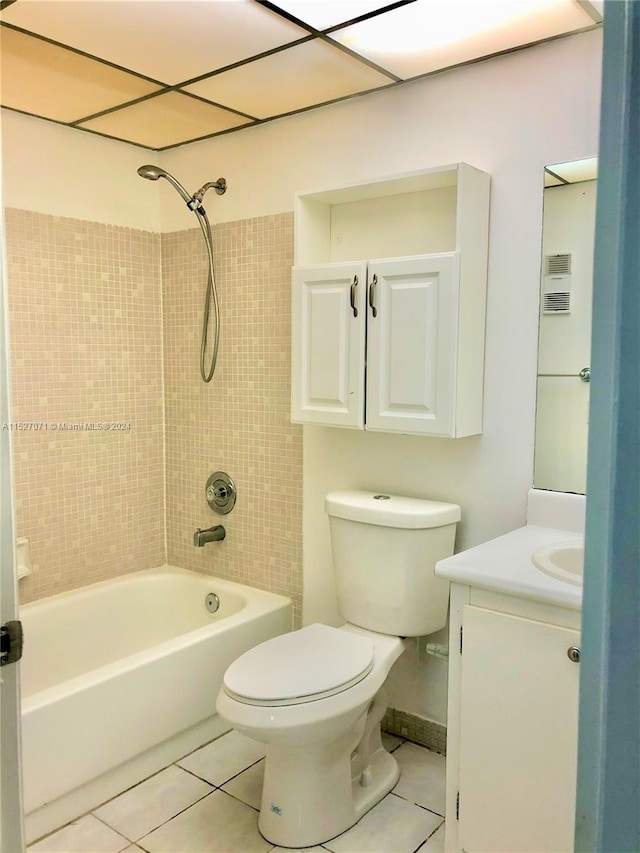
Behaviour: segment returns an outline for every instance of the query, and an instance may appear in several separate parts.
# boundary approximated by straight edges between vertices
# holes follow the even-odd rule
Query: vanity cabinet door
[[[458,256],[454,253],[368,262],[368,281],[366,429],[440,435],[454,435],[454,424],[458,307]]]
[[[366,263],[349,263],[302,267],[294,267],[292,300],[292,421],[358,428],[364,428],[365,322]]]
[[[569,660],[568,648],[580,645],[578,631],[467,605],[463,609],[463,631],[460,722],[459,846],[465,853],[560,853],[573,851],[577,756],[578,681],[579,665]]]

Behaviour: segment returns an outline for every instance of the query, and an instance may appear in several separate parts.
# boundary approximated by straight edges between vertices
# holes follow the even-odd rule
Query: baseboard
[[[388,708],[381,723],[382,730],[389,733],[426,747],[441,754],[446,755],[446,743],[447,731],[446,726],[417,716],[411,713],[391,708]]]

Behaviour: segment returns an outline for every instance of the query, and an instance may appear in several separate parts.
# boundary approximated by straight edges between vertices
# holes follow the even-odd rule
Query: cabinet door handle
[[[350,292],[350,306],[353,312],[353,317],[357,318],[358,314],[358,310],[355,303],[356,297],[356,290],[358,283],[358,276],[354,275],[353,281],[351,285]]]
[[[570,646],[567,651],[567,655],[572,662],[576,663],[580,663],[580,649],[574,646]]]
[[[372,315],[375,318],[378,312],[376,307],[374,303],[375,290],[377,283],[377,276],[378,275],[374,274],[371,282],[369,288],[369,305],[371,309]]]

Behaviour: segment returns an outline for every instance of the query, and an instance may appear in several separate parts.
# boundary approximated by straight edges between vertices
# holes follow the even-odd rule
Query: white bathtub
[[[121,577],[42,600],[20,608],[26,643],[21,665],[23,780],[28,841],[71,819],[230,728],[215,713],[215,701],[225,669],[240,654],[262,641],[292,629],[292,606],[288,598],[181,569],[166,567]],[[212,591],[220,598],[220,609],[212,615],[205,606],[205,596]]]

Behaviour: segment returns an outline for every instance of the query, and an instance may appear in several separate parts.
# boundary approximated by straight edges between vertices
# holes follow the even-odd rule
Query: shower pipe
[[[165,178],[176,190],[183,199],[189,209],[196,214],[205,240],[209,265],[208,277],[204,308],[200,355],[200,374],[204,383],[209,383],[213,376],[216,366],[220,334],[220,312],[215,280],[211,228],[206,212],[202,204],[205,193],[212,187],[220,196],[226,192],[227,184],[223,177],[214,182],[207,182],[191,196],[186,190],[170,173],[155,165],[144,165],[137,169],[138,174],[145,179],[154,180]],[[208,341],[209,320],[212,298],[214,303],[215,315],[215,335],[209,367],[206,367],[206,353]]]

